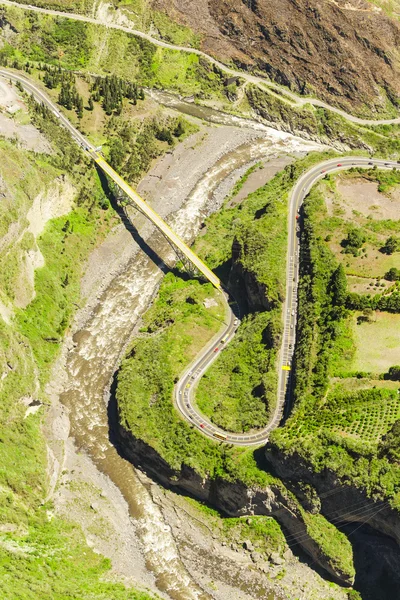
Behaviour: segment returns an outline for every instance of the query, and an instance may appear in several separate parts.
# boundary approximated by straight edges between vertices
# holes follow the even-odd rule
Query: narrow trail
[[[308,97],[302,97],[279,85],[262,77],[234,69],[228,66],[202,51],[195,48],[185,47],[165,42],[146,33],[128,26],[115,23],[107,23],[99,19],[81,14],[71,13],[37,7],[23,4],[9,0],[0,0],[0,5],[13,6],[26,10],[90,23],[108,28],[120,30],[144,39],[160,47],[187,53],[195,54],[204,58],[224,72],[233,77],[239,77],[265,90],[265,86],[278,91],[279,93],[283,94],[299,107],[309,104],[313,106],[326,109],[339,115],[348,121],[356,124],[370,126],[379,125],[400,124],[400,117],[389,119],[364,119],[350,114],[336,107],[330,105],[320,100]]]

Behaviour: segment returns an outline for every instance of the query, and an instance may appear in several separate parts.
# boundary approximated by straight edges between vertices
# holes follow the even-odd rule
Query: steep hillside
[[[40,110],[32,117],[37,125],[47,133],[48,142],[32,124],[23,99],[6,86],[9,100],[19,107],[14,120],[1,113],[1,132],[15,131],[10,141],[0,139],[0,418],[2,424],[0,442],[0,598],[41,598],[53,598],[143,600],[150,597],[106,579],[111,562],[88,547],[80,527],[55,515],[49,491],[52,474],[42,429],[49,400],[45,393],[45,385],[49,378],[51,368],[80,297],[79,282],[86,261],[92,249],[98,245],[116,221],[102,189],[94,168],[90,168],[68,135],[49,114],[42,115]],[[28,132],[38,151],[26,150]]]
[[[399,105],[400,90],[399,49],[400,43],[399,2],[381,0],[282,0],[278,4],[270,0],[140,0],[129,2],[122,0],[105,1],[101,0],[68,1],[64,0],[20,0],[20,4],[33,4],[42,8],[85,14],[104,23],[122,25],[143,31],[177,45],[198,47],[226,63],[234,63],[242,68],[260,73],[300,94],[315,96],[353,113],[375,115],[396,116]]]
[[[257,69],[278,82],[298,92],[315,94],[327,101],[347,109],[356,106],[359,111],[368,105],[371,111],[384,111],[389,103],[396,105],[400,90],[400,73],[398,65],[398,50],[400,43],[400,25],[374,5],[355,0],[351,2],[323,0],[282,0],[278,3],[268,0],[199,0],[190,2],[155,0],[153,5],[160,10],[164,10],[173,18],[178,19],[202,35],[202,46],[205,51],[225,60],[232,60],[246,68]]]

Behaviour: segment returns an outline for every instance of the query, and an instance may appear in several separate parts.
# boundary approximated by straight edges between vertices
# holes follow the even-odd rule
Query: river
[[[158,588],[174,600],[206,599],[211,597],[194,582],[181,562],[177,548],[169,527],[164,521],[161,513],[130,463],[121,458],[110,441],[107,405],[113,376],[133,334],[140,315],[145,311],[158,287],[167,264],[172,265],[175,259],[174,252],[159,232],[154,231],[141,215],[133,215],[134,224],[138,232],[133,234],[131,241],[136,251],[124,268],[101,293],[93,309],[73,336],[73,344],[66,356],[64,388],[60,396],[61,403],[68,409],[72,436],[78,449],[87,453],[98,469],[112,480],[124,496],[142,542],[147,568],[154,574]],[[306,143],[291,136],[271,130],[257,123],[245,122],[239,124],[237,118],[224,115],[224,126],[248,128],[251,137],[220,155],[212,167],[203,172],[179,208],[168,215],[168,202],[162,207],[155,206],[186,241],[191,241],[198,231],[206,215],[218,208],[224,195],[240,173],[262,156],[288,150],[294,152],[306,149]],[[193,113],[204,119],[204,108],[193,106]]]

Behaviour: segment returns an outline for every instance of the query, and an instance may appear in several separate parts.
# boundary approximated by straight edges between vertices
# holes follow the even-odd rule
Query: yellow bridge
[[[200,273],[218,289],[221,290],[221,283],[219,279],[181,239],[165,222],[114,170],[104,159],[98,152],[90,151],[89,153],[98,165],[125,193],[129,197],[142,213],[144,213],[169,240],[196,268]]]

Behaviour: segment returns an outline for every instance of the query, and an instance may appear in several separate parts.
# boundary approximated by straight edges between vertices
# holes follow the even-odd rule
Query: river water
[[[210,597],[191,578],[180,560],[176,546],[168,525],[164,522],[160,511],[139,479],[132,465],[119,456],[109,439],[109,428],[107,406],[112,378],[131,339],[134,328],[140,316],[148,306],[160,282],[166,265],[172,265],[175,259],[172,249],[159,232],[153,230],[140,214],[135,216],[134,223],[139,235],[131,242],[137,246],[137,252],[125,268],[102,293],[94,309],[83,326],[74,335],[74,347],[68,351],[66,363],[66,382],[59,400],[68,408],[72,435],[78,448],[87,453],[100,471],[108,476],[119,488],[128,504],[131,517],[135,520],[144,550],[147,568],[155,575],[158,588],[175,600],[206,599]],[[224,183],[231,173],[266,153],[276,151],[275,142],[271,138],[254,140],[223,156],[201,179],[188,196],[181,208],[168,217],[169,222],[178,234],[188,241],[193,239],[206,215],[211,210],[213,191]],[[196,116],[204,117],[200,108],[193,105],[193,109],[199,109]],[[276,143],[278,148],[282,139],[279,133]],[[238,126],[237,119],[232,116],[232,124]],[[146,237],[146,243],[140,237]]]

